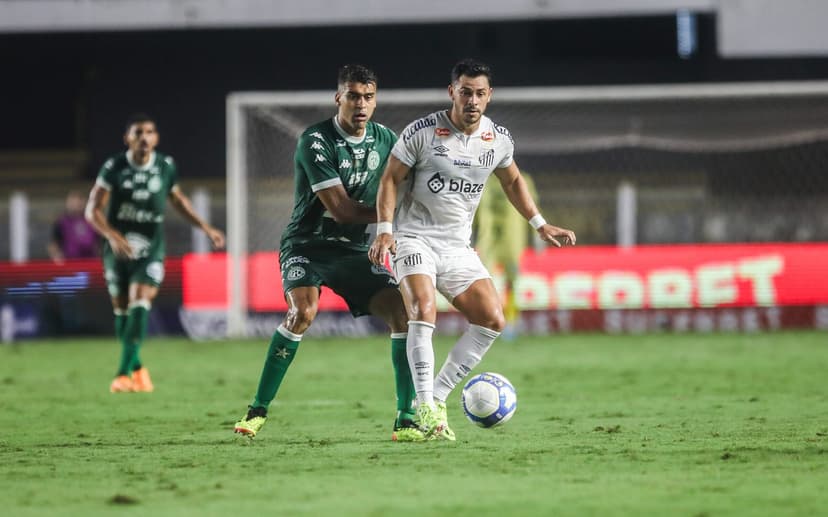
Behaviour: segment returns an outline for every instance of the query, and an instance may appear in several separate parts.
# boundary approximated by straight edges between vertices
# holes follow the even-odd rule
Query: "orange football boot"
[[[152,392],[154,388],[148,369],[145,367],[140,368],[140,369],[133,371],[132,375],[133,391],[138,392]]]
[[[134,391],[134,385],[132,380],[130,377],[123,375],[118,375],[112,382],[110,386],[110,392],[113,393],[131,392]]]

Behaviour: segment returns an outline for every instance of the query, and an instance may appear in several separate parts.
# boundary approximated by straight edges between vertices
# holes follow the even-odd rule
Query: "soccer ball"
[[[500,425],[508,421],[514,414],[517,406],[516,391],[508,379],[496,373],[486,372],[474,376],[467,382],[462,391],[461,405],[466,416],[471,422],[481,427],[487,428]]]

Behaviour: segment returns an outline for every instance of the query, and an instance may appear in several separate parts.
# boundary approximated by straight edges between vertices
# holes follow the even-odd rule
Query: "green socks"
[[[394,369],[398,418],[402,415],[408,415],[413,417],[414,413],[413,404],[416,394],[409,367],[406,349],[406,333],[391,333],[391,352],[392,364]]]
[[[149,309],[150,311],[150,303],[139,301],[129,308],[126,316],[120,315],[116,315],[116,334],[118,331],[118,317],[125,317],[121,333],[122,355],[118,370],[117,375],[125,375],[129,376],[132,372],[140,368],[141,364],[139,357],[139,351],[147,332]]]
[[[268,408],[275,396],[290,364],[293,360],[300,343],[301,335],[292,333],[280,325],[272,337],[257,391],[252,407]]]
[[[119,342],[122,340],[124,331],[126,325],[127,317],[127,312],[120,309],[114,309],[114,319],[115,335]]]
[[[272,337],[261,376],[258,388],[252,407],[268,408],[275,397],[282,381],[298,349],[302,336],[292,333],[280,325]],[[410,372],[406,350],[406,333],[394,333],[391,340],[392,363],[394,368],[398,416],[407,415],[413,418],[414,412],[412,403],[416,395]]]

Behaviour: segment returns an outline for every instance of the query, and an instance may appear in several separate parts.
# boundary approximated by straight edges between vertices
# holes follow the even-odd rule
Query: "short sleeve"
[[[167,170],[169,181],[169,191],[171,192],[175,187],[178,183],[178,175],[176,162],[174,160],[171,156],[165,156],[163,160],[165,167]]]
[[[104,163],[99,172],[95,183],[108,191],[112,191],[112,186],[115,182],[115,158],[110,158]]]
[[[336,160],[333,150],[322,134],[317,132],[303,135],[298,141],[295,156],[296,166],[304,172],[314,193],[342,183],[336,164]]]
[[[416,164],[430,132],[424,129],[433,127],[437,124],[432,118],[428,117],[414,121],[406,127],[392,149],[391,153],[403,163],[409,167],[413,167]]]
[[[514,141],[508,129],[502,126],[494,125],[497,135],[498,145],[502,150],[502,158],[496,166],[495,169],[500,169],[508,167],[514,162]]]

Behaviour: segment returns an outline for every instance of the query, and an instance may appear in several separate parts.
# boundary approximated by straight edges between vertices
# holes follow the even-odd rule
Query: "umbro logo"
[[[436,152],[433,156],[447,157],[447,154],[450,149],[445,146],[441,145],[440,145],[433,148]]]

